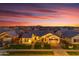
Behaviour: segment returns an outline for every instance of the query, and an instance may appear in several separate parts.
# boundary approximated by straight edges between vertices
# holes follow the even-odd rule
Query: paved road
[[[5,50],[0,50],[0,52],[3,51],[57,51],[61,50],[62,52],[62,50],[67,51],[78,51],[79,53],[79,50],[74,50],[62,49],[3,49]]]
[[[53,51],[54,52],[54,56],[68,56],[67,52],[70,51],[79,52],[79,50],[74,50],[62,49],[8,49],[4,50],[0,50],[0,55],[4,54],[2,53],[6,54],[7,51],[11,51],[9,52],[13,51],[11,52],[16,51],[51,51],[52,52]]]
[[[8,49],[4,50],[0,50],[0,52],[5,51],[54,51],[51,49]]]

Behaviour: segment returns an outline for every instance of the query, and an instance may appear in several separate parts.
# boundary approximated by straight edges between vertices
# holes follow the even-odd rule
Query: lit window
[[[31,40],[28,41],[31,42]]]
[[[74,42],[79,42],[79,39],[74,39]]]

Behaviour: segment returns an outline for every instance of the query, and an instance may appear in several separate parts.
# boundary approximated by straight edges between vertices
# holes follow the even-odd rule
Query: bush
[[[79,44],[74,44],[73,47],[75,49],[79,49]]]
[[[41,49],[42,47],[41,48],[41,43],[40,42],[36,42],[35,46],[33,47],[36,49]]]
[[[67,49],[79,49],[79,44],[75,44],[71,46],[73,46],[73,48],[69,48],[69,45],[62,45],[62,48]]]
[[[11,46],[6,49],[30,49],[31,47],[31,45],[9,45]]]
[[[44,47],[41,47],[42,43],[41,45],[41,42],[38,42],[36,43],[34,48],[37,49],[50,49],[51,47],[48,43],[44,43]]]
[[[69,49],[68,46],[69,45],[62,45],[60,46],[64,49]]]
[[[51,48],[50,44],[46,43],[44,45],[44,49],[50,49]]]

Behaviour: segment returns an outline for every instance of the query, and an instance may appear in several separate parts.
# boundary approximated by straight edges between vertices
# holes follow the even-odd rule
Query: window
[[[50,39],[48,40],[52,40],[54,39]]]
[[[57,41],[59,40],[55,39],[53,39]]]
[[[76,42],[76,39],[74,39],[74,42]]]
[[[51,40],[55,40],[58,41],[58,39],[49,39],[51,42]]]
[[[35,39],[36,41],[36,36]]]
[[[74,42],[79,42],[79,39],[74,39]]]
[[[26,38],[25,41],[26,43]]]
[[[25,42],[28,42],[30,40],[26,39],[25,38]]]

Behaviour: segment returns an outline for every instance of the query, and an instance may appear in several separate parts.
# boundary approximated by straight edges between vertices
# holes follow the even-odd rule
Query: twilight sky
[[[0,26],[34,26],[38,25],[45,26],[79,26],[79,4],[75,3],[77,4],[70,4],[72,3],[68,4],[67,3],[65,4],[48,3],[36,3],[38,4],[34,3],[28,3],[24,4],[20,3],[22,4],[18,3],[20,4],[16,3],[18,4],[0,4]]]

